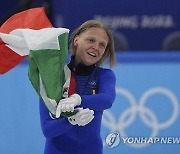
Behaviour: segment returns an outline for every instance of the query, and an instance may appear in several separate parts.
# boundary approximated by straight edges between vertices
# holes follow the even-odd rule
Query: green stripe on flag
[[[64,67],[68,52],[68,33],[62,33],[58,38],[60,46],[60,50],[55,50],[49,49],[30,51],[29,58],[29,66],[28,75],[31,82],[33,86],[37,92],[40,96],[39,75],[40,74],[43,83],[47,93],[47,97],[51,99],[55,99],[57,103],[62,98],[63,88],[65,81]],[[78,112],[76,111],[69,113],[62,113],[62,115],[70,117]],[[46,107],[48,108],[47,104]]]

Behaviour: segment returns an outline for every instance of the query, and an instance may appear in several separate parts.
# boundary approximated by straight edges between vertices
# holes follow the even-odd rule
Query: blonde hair
[[[73,56],[76,50],[76,47],[74,45],[74,43],[73,43],[76,36],[79,35],[87,30],[91,28],[99,28],[104,30],[107,34],[109,40],[107,46],[103,55],[100,60],[96,63],[97,66],[101,66],[106,60],[107,58],[109,61],[110,68],[112,68],[116,63],[115,53],[114,42],[113,36],[111,31],[106,25],[99,21],[95,20],[89,20],[85,22],[76,29],[75,30],[72,34],[70,40],[71,41],[70,46],[71,54],[72,52]]]

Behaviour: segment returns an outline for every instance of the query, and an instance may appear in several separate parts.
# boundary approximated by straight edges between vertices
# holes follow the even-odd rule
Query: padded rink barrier
[[[118,63],[114,70],[117,79],[116,88],[117,95],[114,103],[111,109],[104,112],[102,123],[102,130],[101,135],[104,142],[104,154],[117,154],[121,153],[140,154],[149,154],[160,153],[167,154],[171,153],[175,154],[179,154],[180,148],[180,143],[177,143],[180,136],[180,120],[179,116],[180,104],[180,52],[152,52],[144,51],[142,52],[135,52],[117,53],[117,59]],[[43,154],[44,145],[45,140],[40,128],[39,109],[38,97],[29,80],[27,75],[28,67],[27,61],[26,60],[7,73],[0,76],[0,124],[0,153],[5,154],[17,153],[18,154]],[[156,143],[152,143],[154,138],[164,140],[164,142],[156,141]],[[137,143],[138,141],[143,143]],[[144,142],[150,142],[147,144]]]
[[[134,154],[153,154],[160,153],[167,154],[171,153],[175,154],[179,154],[180,150],[180,131],[179,133],[180,126],[179,124],[180,120],[179,116],[180,110],[180,72],[180,52],[174,52],[170,53],[166,52],[150,52],[146,51],[138,53],[137,52],[125,53],[118,53],[117,58],[118,62],[117,66],[114,70],[117,79],[116,88],[117,95],[114,103],[111,109],[104,112],[102,124],[102,137],[104,141],[104,154],[108,154],[112,153],[117,154],[123,153]]]

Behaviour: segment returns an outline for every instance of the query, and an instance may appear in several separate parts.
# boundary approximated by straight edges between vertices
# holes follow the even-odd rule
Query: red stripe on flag
[[[4,43],[0,43],[0,74],[4,74],[5,73],[18,64],[27,56],[20,56],[16,53],[6,46],[5,45]]]
[[[15,14],[12,16],[5,22],[3,24],[0,28],[0,32],[9,34],[12,30],[20,28],[27,28],[37,30],[44,28],[49,28],[53,27],[46,15],[45,12],[44,8],[40,7],[42,8],[35,8],[20,12],[20,13]]]
[[[68,93],[68,97],[69,96],[75,93],[76,83],[75,79],[74,74],[75,73],[71,72],[70,85]]]

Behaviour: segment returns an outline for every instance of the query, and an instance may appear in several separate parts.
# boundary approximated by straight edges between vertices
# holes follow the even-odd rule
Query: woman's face
[[[95,27],[91,28],[90,28],[83,32],[79,35],[76,36],[74,40],[74,46],[76,47],[75,56],[75,63],[76,65],[80,63],[82,63],[86,65],[87,66],[97,63],[100,59],[104,53],[108,43],[108,38],[107,34],[104,30],[99,28],[93,28]]]

